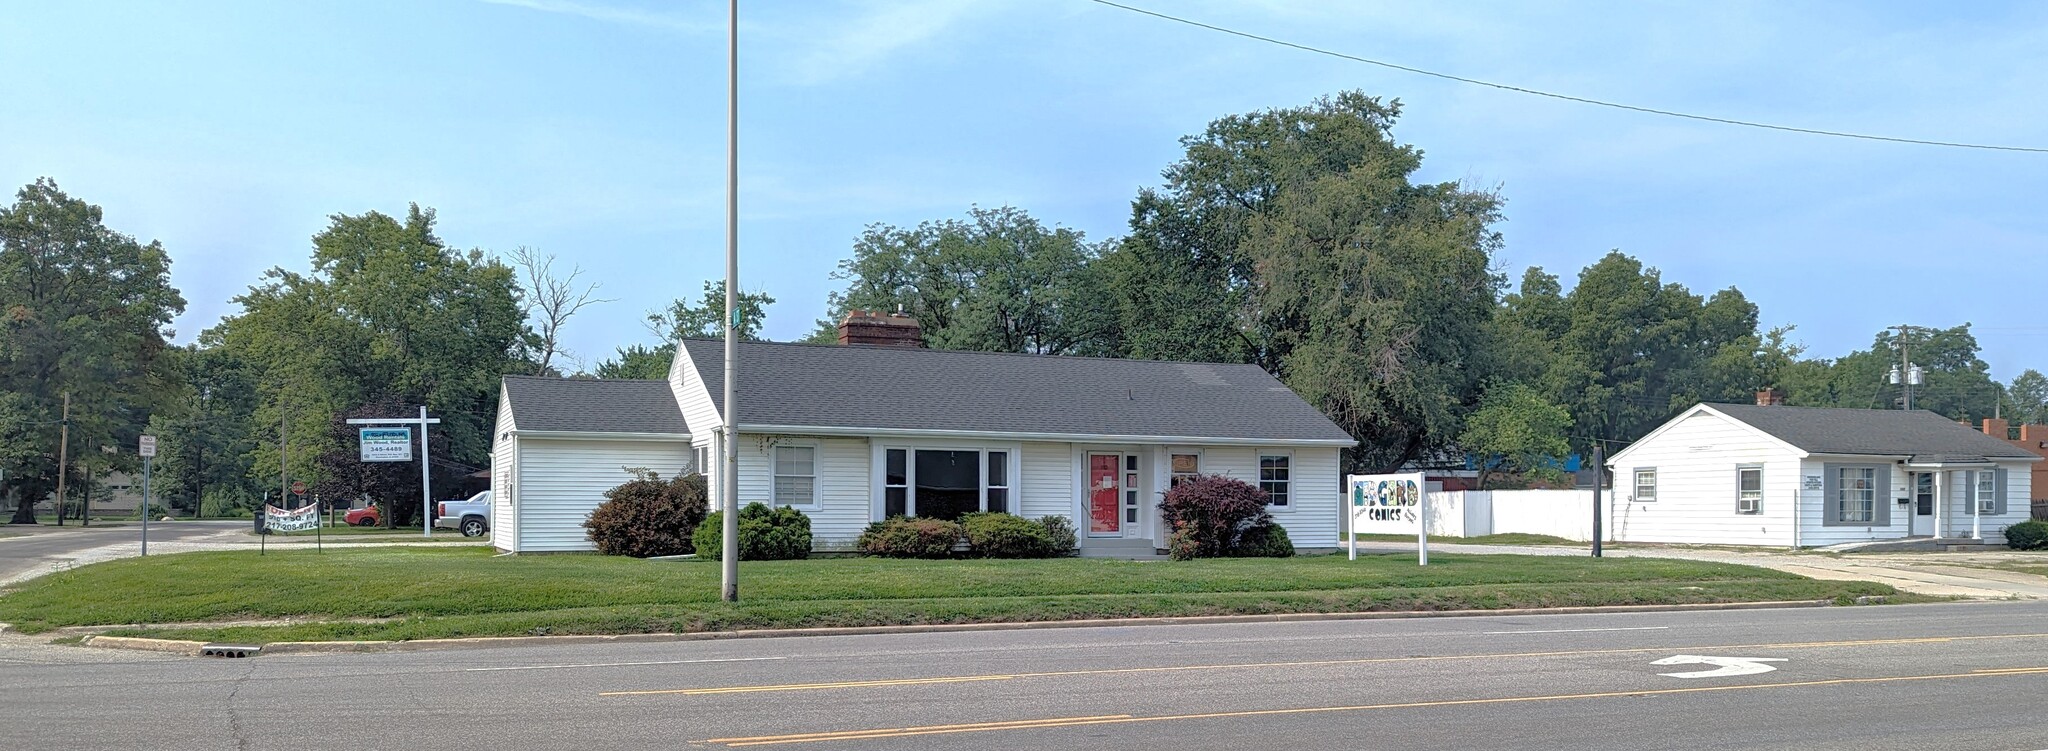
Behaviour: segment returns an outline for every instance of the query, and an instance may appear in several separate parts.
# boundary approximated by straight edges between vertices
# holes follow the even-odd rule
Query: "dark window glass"
[[[885,509],[884,514],[885,518],[890,517],[904,516],[907,512],[906,503],[906,487],[891,487],[885,489]]]
[[[886,451],[886,474],[885,485],[892,485],[901,486],[907,484],[906,460],[906,451],[902,449],[891,449]]]
[[[1136,471],[1138,468],[1138,457],[1135,455],[1125,456],[1126,471]]]
[[[995,513],[1007,513],[1007,488],[992,487],[987,490],[987,511]]]
[[[1007,452],[991,451],[987,453],[988,475],[988,480],[987,484],[991,487],[1007,487]]]
[[[951,451],[919,450],[915,452],[916,500],[916,515],[920,517],[954,520],[965,514],[980,510],[981,480],[979,451]]]

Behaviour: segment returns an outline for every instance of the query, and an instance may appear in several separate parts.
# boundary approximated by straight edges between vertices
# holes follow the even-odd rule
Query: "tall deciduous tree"
[[[661,343],[653,346],[634,344],[617,348],[615,357],[600,362],[591,375],[606,379],[666,379],[679,339],[689,338],[710,339],[724,337],[725,280],[705,281],[698,303],[693,305],[684,299],[676,299],[666,310],[648,313],[645,326]],[[742,290],[737,297],[741,317],[736,333],[744,341],[758,341],[765,318],[765,310],[777,301],[765,292],[747,292]]]
[[[2015,424],[2040,424],[2048,421],[2048,376],[2044,376],[2040,371],[2030,368],[2015,377],[2005,389],[2008,418]]]
[[[64,193],[47,177],[20,189],[12,206],[0,207],[0,392],[9,395],[0,401],[0,462],[18,504],[14,522],[33,523],[32,505],[56,486],[59,406],[64,392],[72,394],[71,440],[74,454],[101,446],[132,447],[150,415],[175,388],[166,364],[170,321],[184,309],[184,301],[169,280],[169,259],[159,242],[145,244],[105,226],[101,209]]]
[[[1546,462],[1562,459],[1570,450],[1567,435],[1573,419],[1566,409],[1551,402],[1537,389],[1521,383],[1500,382],[1488,388],[1479,405],[1467,418],[1459,440],[1460,446],[1479,460],[1481,489],[1487,489],[1493,477],[1504,471],[1530,472],[1546,466]]]
[[[538,375],[558,375],[558,358],[574,359],[574,354],[562,349],[561,332],[571,318],[587,306],[612,301],[595,297],[598,283],[579,283],[583,272],[580,266],[573,266],[565,274],[555,269],[555,256],[522,246],[513,251],[512,258],[524,285],[521,298],[525,314],[532,324],[524,345],[526,358],[532,361],[534,373]]]

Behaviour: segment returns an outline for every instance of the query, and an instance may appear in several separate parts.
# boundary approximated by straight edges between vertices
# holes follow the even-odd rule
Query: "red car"
[[[379,525],[381,521],[378,507],[373,505],[368,507],[350,510],[345,513],[343,518],[345,523],[352,526],[370,527]]]

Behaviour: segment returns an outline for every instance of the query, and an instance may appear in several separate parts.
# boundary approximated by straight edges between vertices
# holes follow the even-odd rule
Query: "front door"
[[[1913,473],[1913,511],[1910,524],[1909,536],[1930,536],[1934,534],[1935,493],[1935,477],[1932,472]]]
[[[1122,537],[1124,529],[1122,506],[1122,455],[1117,453],[1102,454],[1090,453],[1088,457],[1088,513],[1089,519],[1088,536],[1093,537]]]

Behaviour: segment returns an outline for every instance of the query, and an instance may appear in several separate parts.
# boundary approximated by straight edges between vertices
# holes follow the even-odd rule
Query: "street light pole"
[[[737,474],[738,452],[737,409],[737,331],[740,313],[738,306],[738,172],[737,168],[738,148],[737,20],[739,0],[729,0],[728,57],[728,122],[727,215],[723,397],[724,414],[720,480],[723,511],[721,537],[722,601],[738,602],[738,489]]]

